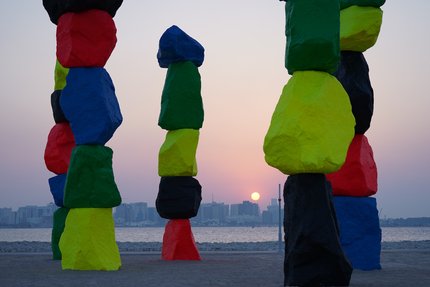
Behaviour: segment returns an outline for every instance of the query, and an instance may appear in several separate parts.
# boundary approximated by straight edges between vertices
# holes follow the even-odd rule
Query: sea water
[[[242,242],[253,242],[278,241],[278,227],[193,227],[193,234],[197,242],[217,242],[221,243]],[[116,240],[120,242],[161,242],[164,231],[164,227],[144,227],[146,228],[117,227],[115,231],[116,233]],[[430,227],[382,227],[382,241],[386,242],[430,240]],[[20,241],[31,241],[50,242],[51,238],[51,228],[20,228],[12,229],[6,228],[0,230],[0,241],[7,241],[11,242]]]

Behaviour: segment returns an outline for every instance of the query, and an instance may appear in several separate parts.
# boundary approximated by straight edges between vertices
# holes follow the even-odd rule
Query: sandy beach
[[[162,261],[158,251],[121,251],[122,263],[122,268],[116,272],[84,271],[61,271],[61,262],[52,260],[49,252],[6,252],[0,252],[0,286],[101,286],[105,287],[114,286],[168,286],[172,287],[181,286],[282,286],[283,280],[283,255],[273,251],[201,251],[203,260],[199,262],[181,261]],[[395,249],[395,244],[384,248],[381,255],[382,270],[372,271],[364,271],[354,270],[350,286],[430,286],[430,249],[426,243],[397,243],[397,247],[411,247],[414,249]]]

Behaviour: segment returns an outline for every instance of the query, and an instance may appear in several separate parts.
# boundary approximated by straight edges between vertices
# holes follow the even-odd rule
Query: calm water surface
[[[278,227],[193,227],[193,233],[197,242],[218,242],[222,243],[239,242],[253,242],[278,241]],[[430,240],[430,227],[384,227],[382,230],[382,241],[388,242],[403,241],[413,241]],[[120,242],[161,242],[164,230],[162,227],[146,228],[119,228],[116,228],[116,240]],[[36,241],[49,242],[51,239],[51,228],[32,228],[30,229],[0,229],[0,241]]]

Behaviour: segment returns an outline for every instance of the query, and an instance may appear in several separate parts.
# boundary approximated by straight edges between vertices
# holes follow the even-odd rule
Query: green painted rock
[[[368,7],[351,6],[340,11],[340,46],[342,51],[349,51],[364,52],[375,44],[377,40],[382,22],[383,11],[380,8]]]
[[[97,145],[78,145],[73,149],[66,180],[64,195],[64,206],[70,208],[105,208],[117,206],[121,204],[121,197],[114,179],[112,164],[113,151],[108,147]]]
[[[330,0],[316,0],[312,1],[294,0],[288,0],[286,3],[286,31],[287,41],[285,61],[285,65],[290,75],[296,71],[313,70],[325,71],[331,73],[336,71],[340,57],[339,40],[339,2]]]
[[[69,70],[69,68],[66,68],[61,65],[57,59],[56,62],[54,74],[55,85],[54,86],[54,90],[63,90],[66,85],[66,78],[68,74]]]
[[[170,176],[193,176],[197,175],[196,151],[199,138],[199,130],[189,129],[178,129],[180,130],[169,131],[164,142],[159,151],[158,172],[159,176],[163,177]]]
[[[186,129],[200,129],[203,123],[204,115],[203,105],[201,95],[201,81],[198,69],[191,61],[170,64],[168,70],[162,94],[161,105],[161,111],[159,116],[158,125],[162,128],[167,130]]]
[[[59,246],[60,239],[64,229],[65,225],[65,223],[69,209],[67,208],[59,208],[54,212],[53,217],[53,226],[51,236],[51,247],[53,254],[53,260],[61,260],[61,252]]]
[[[355,120],[351,110],[351,105],[347,94],[337,79],[328,73],[312,71],[295,72],[285,87],[272,117],[270,126],[264,141],[265,160],[270,165],[278,169],[285,174],[312,173],[327,173],[338,170],[344,164],[349,145],[354,135]]]
[[[340,9],[344,9],[351,6],[355,5],[360,6],[368,6],[380,8],[385,2],[385,0],[340,0]]]
[[[59,245],[62,255],[62,269],[83,270],[100,270],[111,271],[118,270],[121,265],[121,261],[119,251],[115,239],[114,223],[111,208],[79,208],[75,209],[71,209],[67,217],[64,231],[61,237]]]

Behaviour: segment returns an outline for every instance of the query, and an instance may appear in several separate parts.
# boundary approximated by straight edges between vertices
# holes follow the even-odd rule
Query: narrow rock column
[[[338,216],[341,244],[354,269],[369,270],[380,269],[381,235],[376,199],[372,197],[377,191],[377,169],[374,159],[372,149],[364,133],[369,129],[373,112],[374,95],[369,76],[369,68],[363,53],[376,43],[382,22],[382,12],[380,8],[386,0],[341,0],[340,28],[341,62],[335,75],[347,92],[350,99],[354,116],[356,121],[355,136],[349,148],[345,163],[339,171],[326,175],[333,188],[335,206]]]
[[[201,200],[201,185],[195,177],[197,173],[196,153],[199,137],[199,129],[203,126],[204,113],[201,92],[201,80],[198,67],[202,65],[204,58],[204,49],[202,45],[188,35],[177,26],[172,26],[164,32],[160,39],[157,57],[160,67],[168,69],[161,99],[161,108],[158,125],[168,131],[164,142],[160,148],[158,162],[158,173],[161,178],[156,203],[157,212],[160,216],[169,220],[166,224],[162,247],[162,260],[200,260],[200,256],[193,236],[189,219],[197,215]]]
[[[54,257],[61,256],[63,269],[84,270],[118,270],[121,265],[119,251],[116,244],[112,208],[121,204],[121,198],[115,182],[112,167],[112,150],[105,145],[111,138],[122,121],[122,117],[112,81],[104,67],[116,44],[116,27],[112,19],[123,0],[91,1],[78,1],[43,0],[43,4],[52,22],[57,25],[57,63],[55,73],[55,91],[51,98],[55,121],[59,122],[50,133],[44,159],[49,169],[59,175],[49,180],[56,204],[65,206],[55,213],[52,237]],[[55,169],[52,162],[56,162]]]
[[[285,5],[287,41],[285,59],[285,67],[292,76],[283,90],[272,117],[270,125],[264,141],[265,162],[289,176],[284,187],[285,215],[284,227],[285,233],[285,257],[284,264],[285,286],[345,286],[349,285],[352,268],[341,247],[336,216],[332,201],[331,188],[324,174],[336,171],[344,164],[348,148],[354,134],[355,121],[351,109],[351,105],[347,94],[339,81],[332,75],[337,69],[340,57],[340,10],[338,1],[330,0],[314,0],[310,1],[288,0]]]
[[[44,154],[45,163],[48,170],[57,175],[49,179],[49,187],[55,203],[59,207],[55,212],[53,218],[53,227],[51,237],[51,246],[54,260],[61,260],[61,252],[59,246],[60,237],[63,232],[66,219],[69,209],[65,207],[63,202],[64,194],[64,188],[72,150],[75,146],[75,142],[72,130],[68,121],[65,117],[59,102],[62,91],[66,84],[66,79],[69,69],[65,68],[56,60],[54,81],[54,91],[51,95],[51,105],[55,124],[49,133]]]

